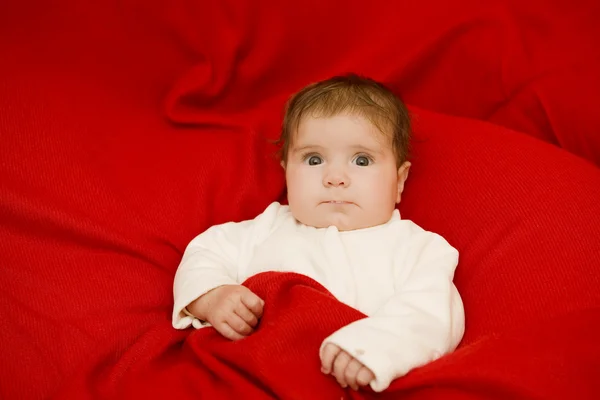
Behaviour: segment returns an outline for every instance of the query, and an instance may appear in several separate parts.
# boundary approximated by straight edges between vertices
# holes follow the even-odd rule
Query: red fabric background
[[[168,19],[177,21],[176,35],[198,59],[178,81],[168,99],[167,114],[173,121],[224,124],[233,115],[256,114],[256,108],[279,95],[286,96],[308,82],[342,72],[352,71],[367,74],[390,84],[411,104],[443,113],[489,121],[533,135],[600,164],[600,115],[594,111],[600,101],[600,53],[596,50],[600,39],[600,2],[592,0],[557,0],[547,1],[495,0],[483,2],[474,0],[410,2],[327,1],[309,0],[300,5],[271,1],[230,1],[178,2],[165,11]]]
[[[414,398],[487,398],[505,393],[524,398],[597,398],[600,348],[592,339],[600,333],[597,315],[600,256],[600,169],[557,147],[499,126],[515,127],[598,163],[598,118],[592,107],[598,103],[597,61],[590,47],[598,38],[596,2],[509,2],[432,1],[416,6],[314,1],[285,9],[270,2],[168,2],[105,1],[98,5],[11,0],[0,3],[0,354],[0,396],[6,398],[35,399],[62,392],[78,398],[136,388],[137,376],[146,367],[159,372],[155,386],[176,381],[177,349],[189,333],[169,330],[172,277],[187,241],[211,224],[251,217],[283,194],[282,174],[266,139],[276,138],[284,98],[309,81],[352,69],[386,81],[413,105],[417,135],[414,164],[401,208],[403,215],[443,235],[462,252],[456,281],[465,301],[467,324],[463,354],[432,365],[399,385]],[[190,397],[202,390],[178,386],[172,397]],[[83,380],[69,378],[78,371],[85,371]]]

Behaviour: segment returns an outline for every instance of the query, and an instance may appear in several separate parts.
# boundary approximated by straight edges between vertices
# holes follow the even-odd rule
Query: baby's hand
[[[358,388],[369,384],[375,377],[371,370],[363,365],[362,363],[334,344],[328,343],[324,348],[321,358],[322,368],[322,372],[326,374],[332,373],[342,387],[345,388],[349,386],[354,390],[358,390]]]
[[[264,301],[246,287],[241,285],[223,285],[208,292],[190,304],[188,308],[192,314],[203,320],[208,321],[221,335],[231,340],[239,340],[251,334],[262,316]]]

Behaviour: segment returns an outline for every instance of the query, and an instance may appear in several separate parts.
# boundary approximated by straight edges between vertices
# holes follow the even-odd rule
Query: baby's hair
[[[389,89],[382,84],[372,79],[352,74],[342,76],[336,76],[326,80],[310,84],[290,97],[286,105],[281,134],[277,143],[280,147],[279,156],[283,164],[287,162],[288,150],[302,120],[305,116],[316,117],[330,117],[342,114],[361,116],[368,120],[384,134],[391,137],[398,167],[408,159],[409,154],[411,130],[409,113],[403,102]]]

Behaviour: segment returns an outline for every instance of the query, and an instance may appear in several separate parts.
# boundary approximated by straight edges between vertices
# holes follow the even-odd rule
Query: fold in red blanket
[[[425,399],[445,398],[463,392],[453,399],[486,398],[530,398],[561,399],[564,393],[570,393],[576,398],[593,398],[589,382],[600,370],[591,368],[600,357],[600,350],[594,332],[586,328],[600,317],[600,310],[580,311],[551,320],[542,330],[538,324],[513,332],[481,338],[475,342],[461,345],[455,352],[399,378],[384,393],[376,394],[369,387],[356,392],[350,389],[342,389],[332,376],[321,373],[318,352],[322,340],[332,332],[365,315],[339,302],[319,284],[309,278],[293,273],[266,272],[249,279],[245,284],[265,300],[264,315],[256,331],[246,338],[235,342],[225,339],[213,328],[179,331],[174,335],[171,326],[163,325],[147,335],[121,359],[118,370],[108,364],[92,373],[86,371],[58,397],[83,399],[83,392],[90,398],[130,399],[134,398],[221,399],[358,399],[380,398]],[[520,377],[511,381],[510,376]]]
[[[600,78],[598,0],[537,0],[377,2],[343,0],[288,2],[269,0],[125,0],[97,2],[1,0],[0,5],[0,316],[0,398],[5,399],[138,399],[367,398],[374,393],[343,391],[332,377],[320,373],[317,349],[324,336],[362,315],[334,300],[316,283],[295,275],[262,274],[246,283],[268,301],[260,329],[246,340],[231,344],[210,329],[177,331],[170,326],[173,276],[188,241],[213,224],[252,218],[284,193],[283,173],[267,140],[277,138],[285,99],[306,83],[350,70],[385,81],[413,107],[415,131],[413,165],[400,207],[403,217],[443,236],[461,252],[455,282],[466,307],[466,332],[459,350],[397,380],[381,398],[424,399],[600,399],[600,290],[600,168]]]

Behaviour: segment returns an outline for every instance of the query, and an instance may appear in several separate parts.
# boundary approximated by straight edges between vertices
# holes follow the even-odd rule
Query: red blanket
[[[322,340],[337,329],[365,315],[339,302],[320,285],[308,278],[297,274],[269,272],[251,278],[245,284],[265,300],[265,310],[258,329],[248,338],[233,342],[225,339],[213,329],[189,330],[174,334],[166,323],[155,327],[121,358],[118,370],[109,365],[92,373],[86,372],[58,398],[157,399],[177,398],[182,399],[362,399],[377,398],[428,399],[525,398],[564,399],[564,392],[578,399],[593,398],[600,385],[590,386],[590,382],[600,373],[600,345],[595,331],[588,328],[600,318],[600,309],[572,313],[548,320],[542,328],[539,324],[525,325],[501,334],[487,336],[461,344],[458,350],[397,380],[383,393],[376,395],[368,388],[357,392],[341,388],[332,376],[321,373],[318,352]]]
[[[566,1],[523,0],[395,2],[333,1],[284,2],[239,0],[167,1],[107,0],[103,2],[0,0],[0,355],[0,398],[41,399],[55,394],[74,399],[148,394],[149,398],[200,398],[220,379],[234,384],[228,389],[248,392],[274,388],[291,375],[269,359],[260,375],[246,363],[261,361],[245,343],[226,343],[210,332],[174,331],[170,325],[173,275],[187,242],[212,224],[251,218],[284,194],[283,174],[267,141],[277,136],[284,99],[308,81],[353,69],[387,82],[415,108],[414,163],[400,208],[403,216],[446,237],[461,253],[455,281],[465,303],[467,328],[459,351],[411,374],[389,389],[407,398],[599,398],[598,350],[600,293],[600,169],[572,152],[596,162],[600,154],[597,41],[600,31],[597,0]],[[331,331],[359,314],[338,304],[328,309],[314,307],[304,297],[305,288],[282,293],[285,279],[262,285],[267,276],[247,283],[272,300],[262,328],[247,344],[284,355],[277,345],[299,351],[297,365],[315,364],[315,332]],[[306,368],[302,389],[327,387],[342,392],[316,369]],[[293,327],[306,330],[306,341],[295,340]],[[498,125],[519,128],[530,135],[511,131]],[[325,296],[312,289],[316,301]]]

